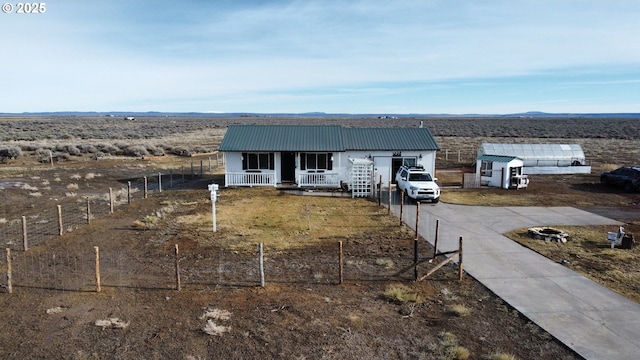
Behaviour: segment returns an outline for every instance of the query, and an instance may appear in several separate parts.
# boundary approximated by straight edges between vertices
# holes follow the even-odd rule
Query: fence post
[[[159,192],[162,192],[162,174],[160,173],[158,173],[158,186]]]
[[[176,283],[176,287],[177,291],[181,291],[181,281],[180,276],[179,257],[179,249],[178,244],[175,244],[175,265]]]
[[[400,208],[400,224],[398,225],[402,226],[403,222],[403,216],[404,198],[404,189],[402,192],[401,190]]]
[[[434,249],[433,258],[435,259],[437,255],[438,251],[439,230],[440,221],[439,219],[436,219],[436,225],[434,243]]]
[[[462,279],[463,273],[463,238],[462,234],[459,238],[459,248],[458,252],[459,260],[458,269],[458,273],[459,281],[463,280]]]
[[[415,240],[417,241],[419,237],[419,231],[418,233],[419,225],[420,207],[420,201],[416,201],[416,212],[415,231]]]
[[[145,176],[143,177],[144,183],[144,199],[147,199],[148,195],[148,180],[147,176]]]
[[[341,241],[339,241],[339,284],[343,284],[344,274],[343,255],[343,242]]]
[[[90,204],[90,200],[88,196],[86,199],[86,210],[87,220],[87,224],[90,224],[91,215]]]
[[[391,212],[391,209],[392,193],[391,181],[389,182],[388,193],[388,214],[392,213]]]
[[[379,180],[380,178],[378,189],[378,206],[382,205],[381,204],[382,186],[382,175],[380,175]]]
[[[131,183],[129,180],[127,183],[127,193],[128,203],[130,206],[131,202]]]
[[[23,241],[23,248],[25,252],[28,250],[28,244],[27,231],[27,227],[26,216],[22,216],[22,223]]]
[[[414,269],[414,281],[417,281],[418,279],[418,241],[416,238],[414,241],[414,261],[413,265]]]
[[[263,287],[265,286],[265,277],[264,270],[263,251],[263,243],[259,243],[259,266],[260,282],[260,286]]]
[[[59,235],[62,236],[64,231],[63,228],[62,216],[62,212],[61,205],[57,205],[58,220],[59,230]]]
[[[204,176],[203,175],[203,160],[201,160],[200,163],[200,177]]]
[[[101,284],[100,269],[99,248],[98,246],[94,246],[95,256],[95,267],[96,287],[96,292],[101,292]]]
[[[6,275],[7,279],[7,289],[8,293],[12,293],[12,272],[10,248],[6,248],[7,273]]]
[[[209,156],[208,159],[208,171],[211,172],[212,170],[212,165],[211,156]]]
[[[109,191],[109,197],[110,209],[110,213],[113,213],[114,211],[114,201],[113,194],[113,190],[110,186]]]
[[[173,188],[173,171],[174,170],[170,169],[169,176],[169,188]]]

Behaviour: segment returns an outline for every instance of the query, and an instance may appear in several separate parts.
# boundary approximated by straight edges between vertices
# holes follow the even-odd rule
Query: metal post
[[[417,241],[419,237],[419,230],[418,232],[419,226],[420,208],[420,203],[418,200],[416,203],[416,213],[415,232],[415,240]]]
[[[94,246],[95,256],[95,267],[96,287],[96,292],[101,292],[101,284],[100,267],[99,248],[98,246]]]
[[[86,208],[87,224],[90,224],[91,216],[90,204],[90,200],[88,196],[86,199]]]
[[[7,285],[7,289],[8,293],[12,293],[12,270],[11,259],[10,248],[6,248],[6,255],[7,271],[6,275]]]
[[[260,283],[261,287],[264,287],[265,285],[264,263],[263,258],[263,243],[259,243],[259,267],[260,279]]]
[[[181,281],[180,277],[179,258],[179,249],[178,244],[175,244],[175,265],[176,283],[176,287],[177,291],[181,291]]]
[[[114,206],[113,189],[111,188],[109,188],[109,197],[110,209],[110,213],[113,213],[114,211]]]
[[[22,216],[22,223],[23,241],[23,247],[24,251],[27,251],[28,249],[27,227],[26,217],[27,216]]]

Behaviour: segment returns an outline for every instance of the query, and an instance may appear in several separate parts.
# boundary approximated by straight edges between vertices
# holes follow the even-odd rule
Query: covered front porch
[[[338,172],[307,173],[300,173],[295,176],[295,181],[283,182],[278,181],[278,177],[275,171],[248,172],[227,172],[225,175],[225,186],[230,187],[241,187],[270,186],[275,187],[284,184],[290,184],[302,188],[340,188],[342,184]]]

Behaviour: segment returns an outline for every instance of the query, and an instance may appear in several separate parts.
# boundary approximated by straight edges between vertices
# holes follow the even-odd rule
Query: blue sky
[[[247,112],[408,113],[490,114],[535,111],[584,113],[591,112],[640,112],[640,1],[603,0],[503,0],[381,1],[375,0],[227,1],[60,0],[46,2],[43,14],[17,14],[15,5],[10,13],[0,13],[0,112],[85,111]]]

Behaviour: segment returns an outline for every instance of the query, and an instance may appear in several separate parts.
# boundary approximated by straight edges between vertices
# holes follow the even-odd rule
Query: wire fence
[[[86,197],[70,199],[60,195],[61,203],[55,207],[39,209],[23,216],[14,218],[3,218],[0,224],[0,243],[13,250],[27,250],[32,246],[42,245],[52,238],[73,231],[95,219],[102,218],[113,212],[118,208],[144,198],[151,194],[178,187],[183,184],[203,177],[206,168],[210,171],[222,167],[222,163],[218,157],[213,164],[210,157],[207,165],[202,161],[198,164],[191,163],[176,169],[166,169],[161,172],[153,173],[121,181],[122,185],[93,193]]]
[[[270,283],[335,284],[345,281],[385,281],[392,280],[407,281],[414,280],[418,263],[432,255],[432,247],[425,241],[416,242],[417,236],[394,240],[389,244],[381,244],[373,239],[361,238],[311,245],[298,249],[269,249],[250,251],[241,251],[215,247],[205,251],[187,248],[175,253],[165,247],[144,252],[121,250],[101,250],[95,247],[95,252],[72,248],[59,252],[52,252],[40,247],[24,251],[30,246],[44,244],[51,238],[80,227],[94,219],[107,215],[115,208],[143,198],[147,195],[162,191],[164,186],[170,188],[203,175],[190,171],[154,175],[128,180],[126,186],[53,209],[44,209],[35,215],[23,216],[21,220],[4,224],[0,237],[6,244],[7,256],[0,256],[0,283],[11,284],[14,291],[96,292],[102,287],[146,289],[178,289],[182,286],[255,286]],[[400,204],[400,196],[395,192],[377,194],[378,205],[390,208]],[[403,226],[402,212],[398,226]]]
[[[124,251],[100,251],[80,253],[72,249],[64,252],[41,252],[31,251],[9,252],[0,258],[0,275],[12,288],[12,292],[21,291],[95,292],[105,288],[164,289],[194,286],[258,286],[265,283],[338,284],[344,281],[412,280],[414,257],[411,251],[402,251],[413,247],[413,239],[398,241],[398,252],[384,256],[371,250],[379,245],[364,246],[357,241],[348,241],[340,248],[338,241],[333,246],[321,245],[286,251],[265,248],[261,262],[259,252],[245,251],[241,252],[224,249],[213,249],[210,253],[194,252],[182,252],[178,255],[172,252],[153,254],[137,254]],[[425,257],[431,252],[421,243],[421,251]]]

